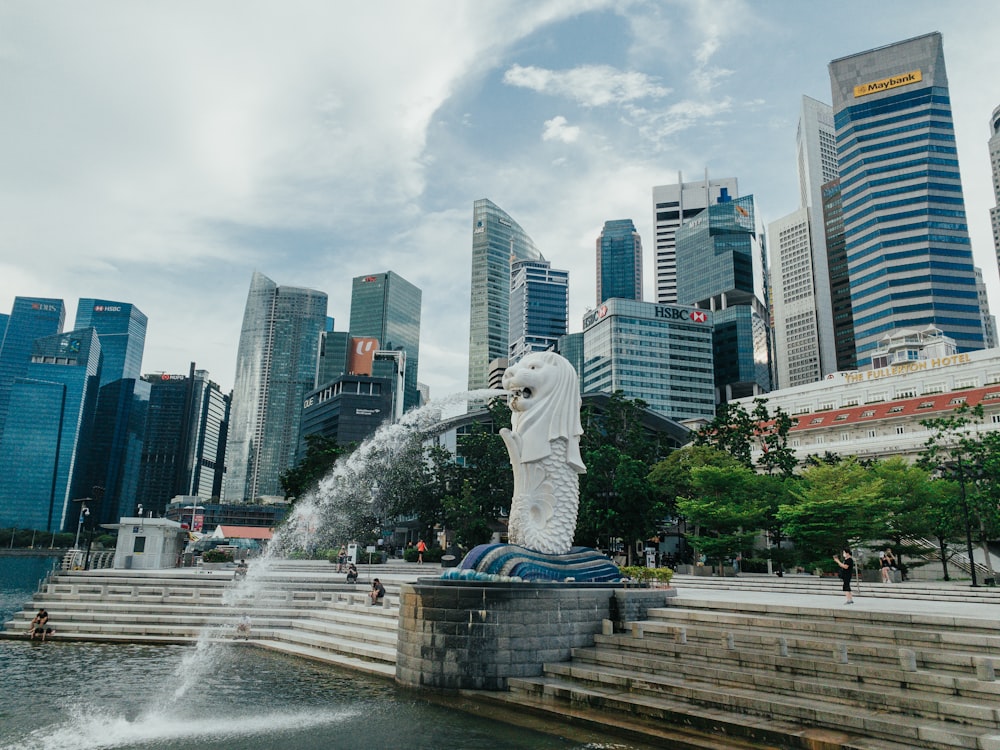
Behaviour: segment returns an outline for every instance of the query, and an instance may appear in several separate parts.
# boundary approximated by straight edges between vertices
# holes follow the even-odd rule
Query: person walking
[[[896,559],[891,549],[887,547],[885,551],[880,553],[880,562],[882,581],[884,583],[892,583],[892,572],[896,570]]]
[[[416,548],[418,553],[418,558],[417,562],[423,564],[423,553],[427,551],[427,546],[424,541],[420,539],[417,544]]]
[[[851,588],[851,582],[854,576],[855,570],[855,563],[849,549],[843,549],[841,558],[834,554],[833,559],[841,569],[840,574],[843,584],[843,590],[845,594],[845,605],[853,604],[853,594]]]

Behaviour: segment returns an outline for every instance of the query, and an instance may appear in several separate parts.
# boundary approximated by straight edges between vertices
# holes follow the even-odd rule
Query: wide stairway
[[[235,641],[243,638],[236,628],[243,614],[252,619],[248,641],[254,645],[392,678],[395,670],[400,581],[412,581],[419,575],[440,576],[440,566],[393,563],[360,567],[360,581],[350,585],[331,563],[307,561],[276,561],[255,570],[255,563],[245,579],[236,578],[233,569],[175,569],[152,571],[103,570],[58,572],[46,581],[30,603],[3,626],[0,638],[25,638],[34,613],[41,607],[48,610],[55,640],[100,641],[139,643],[191,643],[205,637],[213,641]],[[388,590],[382,606],[372,606],[368,594],[371,578],[379,577]]]
[[[667,608],[652,610],[645,621],[633,623],[629,632],[596,635],[594,647],[574,650],[571,662],[546,664],[542,677],[511,679],[509,700],[581,721],[602,722],[663,737],[671,747],[783,747],[900,750],[912,748],[970,748],[1000,750],[1000,686],[995,677],[1000,662],[1000,592],[948,586],[957,598],[950,604],[936,585],[887,584],[888,592],[908,599],[902,602],[872,592],[882,584],[865,585],[866,593],[854,606],[843,606],[839,586],[806,576],[799,582],[783,580],[714,579],[682,576],[676,582],[679,594]],[[963,609],[972,616],[941,611]],[[969,607],[969,597],[983,602]]]

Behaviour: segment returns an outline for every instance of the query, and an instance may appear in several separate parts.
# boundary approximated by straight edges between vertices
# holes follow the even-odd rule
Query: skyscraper
[[[680,171],[677,177],[677,183],[652,187],[652,194],[654,210],[655,243],[655,298],[658,303],[671,304],[678,302],[677,289],[678,278],[677,274],[675,233],[681,224],[717,202],[730,200],[738,195],[737,178],[710,180],[706,168],[704,181],[684,183]]]
[[[984,347],[988,349],[997,347],[997,331],[996,316],[991,314],[989,304],[987,292],[982,269],[975,266],[975,271],[977,291],[983,325]]]
[[[641,300],[643,292],[642,264],[643,264],[641,239],[631,219],[606,221],[600,236],[596,239],[597,305],[613,297],[617,298]]]
[[[122,378],[138,379],[141,375],[141,367],[148,318],[138,308],[128,303],[88,298],[80,298],[77,309],[75,328],[93,327],[98,331],[103,357],[101,386]]]
[[[774,325],[776,388],[786,388],[821,380],[821,375],[816,278],[810,234],[809,208],[802,207],[791,214],[768,224],[769,249],[771,254],[771,295]],[[829,304],[829,285],[824,292]],[[829,335],[832,347],[832,320]]]
[[[518,260],[511,263],[509,334],[510,338],[508,364],[513,364],[530,352],[544,351],[554,346],[562,336],[568,332],[568,271],[552,269],[549,261]]]
[[[990,157],[993,187],[995,198],[995,206],[990,209],[990,216],[994,242],[998,263],[1000,265],[1000,104],[992,112],[990,120],[990,137],[988,143]]]
[[[507,358],[509,343],[509,318],[510,266],[512,260],[545,260],[533,241],[509,215],[489,200],[481,199],[474,202],[472,254],[468,390],[485,389],[488,385],[489,364],[494,359]]]
[[[2,437],[11,389],[15,380],[26,373],[30,364],[34,341],[39,338],[53,335],[62,332],[65,316],[64,302],[58,299],[26,297],[16,297],[6,324],[4,337],[0,346],[0,435]]]
[[[826,183],[822,187],[823,223],[829,273],[833,319],[835,353],[837,371],[848,371],[856,368],[856,359],[853,316],[844,229],[840,185],[839,178]]]
[[[404,356],[398,360],[405,363],[403,402],[403,411],[419,406],[420,396],[417,388],[422,294],[421,290],[394,272],[388,271],[383,273],[354,277],[352,284],[350,327],[351,338],[364,337],[378,339],[380,351],[401,351]],[[374,376],[393,377],[392,373],[381,372],[379,368],[392,364],[376,362],[373,372]]]
[[[581,378],[583,391],[610,393],[622,391],[627,397],[646,401],[650,409],[673,419],[712,419],[715,414],[715,380],[713,364],[713,328],[712,313],[694,308],[611,298],[583,318],[583,364]]]
[[[73,499],[89,495],[92,488],[84,486],[84,444],[92,422],[98,387],[101,357],[100,343],[93,327],[34,339],[24,374],[11,384],[7,423],[0,444],[0,514],[6,523],[22,527],[51,531],[75,528],[76,515],[70,504]]]
[[[955,141],[941,36],[936,32],[832,61],[829,65],[837,139],[841,194],[858,366],[867,366],[880,339],[893,329],[937,327],[955,341],[961,352],[983,348],[983,333]]]
[[[156,374],[143,376],[143,383],[149,390],[149,412],[142,452],[136,503],[141,503],[144,509],[162,515],[172,498],[178,495],[196,497],[206,501],[219,496],[224,474],[224,459],[228,425],[230,400],[209,377],[206,371],[196,369],[192,362],[188,374]]]
[[[677,289],[678,303],[712,311],[715,382],[718,402],[727,402],[735,398],[767,392],[771,389],[771,369],[769,311],[766,292],[763,239],[757,225],[753,196],[746,196],[711,206],[683,225],[676,233]]]
[[[316,375],[319,334],[325,328],[327,295],[314,290],[280,286],[259,272],[255,272],[249,290],[238,351],[226,459],[225,500],[234,502],[281,494],[280,474],[295,463],[304,394],[313,389]]]

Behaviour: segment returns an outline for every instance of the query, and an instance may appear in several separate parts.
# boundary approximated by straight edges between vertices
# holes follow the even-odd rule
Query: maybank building
[[[583,385],[585,392],[622,392],[629,398],[645,400],[651,410],[677,421],[688,419],[713,419],[715,415],[715,397],[713,351],[713,312],[686,306],[664,305],[612,297],[587,314],[583,321],[584,349]]]
[[[959,351],[983,349],[984,340],[953,125],[941,35],[934,33],[832,61],[830,67],[850,293],[858,367],[868,367],[880,339],[895,329],[934,326],[956,341]]]

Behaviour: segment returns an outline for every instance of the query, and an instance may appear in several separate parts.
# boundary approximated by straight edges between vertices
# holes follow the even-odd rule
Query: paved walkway
[[[701,588],[680,581],[676,586],[677,596],[673,601],[683,607],[685,600],[729,602],[755,605],[801,607],[829,609],[837,608],[901,614],[939,615],[945,617],[958,617],[991,620],[1000,628],[1000,605],[992,603],[975,603],[938,600],[931,598],[892,598],[865,595],[864,584],[854,592],[854,604],[849,606],[843,604],[842,597],[836,598],[827,593],[807,594],[772,591],[744,590],[737,588]],[[897,585],[904,587],[906,583]]]

